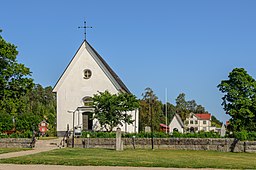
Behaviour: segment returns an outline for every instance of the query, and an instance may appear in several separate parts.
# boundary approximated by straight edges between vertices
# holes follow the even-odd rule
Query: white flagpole
[[[165,95],[166,105],[165,109],[166,117],[166,135],[167,133],[167,125],[168,127],[167,122],[167,87],[165,90]]]

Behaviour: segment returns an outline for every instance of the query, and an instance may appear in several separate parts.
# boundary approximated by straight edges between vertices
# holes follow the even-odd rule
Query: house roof
[[[198,117],[199,119],[206,120],[210,120],[211,118],[211,114],[207,113],[204,113],[200,114],[195,114],[197,118]]]
[[[101,65],[104,67],[105,71],[107,71],[114,81],[114,83],[118,85],[120,88],[117,89],[123,92],[130,93],[132,93],[129,90],[119,77],[111,68],[107,63],[98,53],[86,40],[84,40],[74,56],[64,71],[55,85],[53,89],[53,92],[56,92],[56,87],[64,75],[68,68],[71,64],[81,47],[82,49],[83,44],[85,44],[85,48],[90,52],[93,57],[97,58]]]
[[[168,128],[170,127],[164,124],[160,124],[161,127],[169,129]]]

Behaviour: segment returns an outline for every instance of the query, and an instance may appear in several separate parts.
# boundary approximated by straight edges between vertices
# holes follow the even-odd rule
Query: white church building
[[[87,100],[95,94],[98,94],[98,92],[103,92],[107,90],[112,94],[123,93],[131,93],[125,85],[117,75],[106,62],[89,43],[85,40],[81,45],[54,87],[53,92],[56,93],[57,99],[57,136],[63,136],[67,130],[68,126],[70,130],[74,127],[80,127],[86,131],[102,131],[106,130],[100,127],[99,123],[96,119],[92,119],[94,109],[87,105],[86,104]],[[131,132],[138,132],[138,121],[139,114],[138,110],[134,110],[129,113],[134,121],[132,125],[125,124],[121,127],[120,127],[122,131]]]

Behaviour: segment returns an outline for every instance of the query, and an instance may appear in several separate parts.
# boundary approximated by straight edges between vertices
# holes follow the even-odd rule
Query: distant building
[[[197,132],[202,131],[207,132],[212,131],[220,133],[221,132],[221,128],[217,128],[213,126],[211,126],[211,114],[209,113],[199,113],[201,114],[190,113],[189,115],[184,122],[182,120],[178,114],[175,114],[169,125],[169,132],[172,133],[173,131],[177,131],[181,133],[190,132]]]
[[[184,124],[182,120],[178,114],[175,114],[169,125],[169,132],[172,133],[175,131],[182,133],[184,132]]]
[[[207,132],[211,131],[215,131],[215,127],[211,127],[211,114],[209,113],[204,113],[198,114],[190,113],[189,117],[187,119],[186,117],[185,123],[186,131],[191,132],[196,132],[203,131]]]

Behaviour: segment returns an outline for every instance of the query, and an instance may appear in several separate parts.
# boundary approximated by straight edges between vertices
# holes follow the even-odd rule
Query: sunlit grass
[[[81,166],[124,166],[147,167],[165,167],[188,168],[209,168],[240,169],[256,169],[256,153],[229,153],[209,151],[196,151],[174,150],[133,150],[117,151],[109,149],[98,149],[66,148],[64,149],[59,149],[51,151],[38,154],[15,158],[4,159],[0,160],[0,163],[34,164],[70,165]]]
[[[0,148],[0,154],[12,152],[24,151],[25,150],[32,150],[29,148]]]

